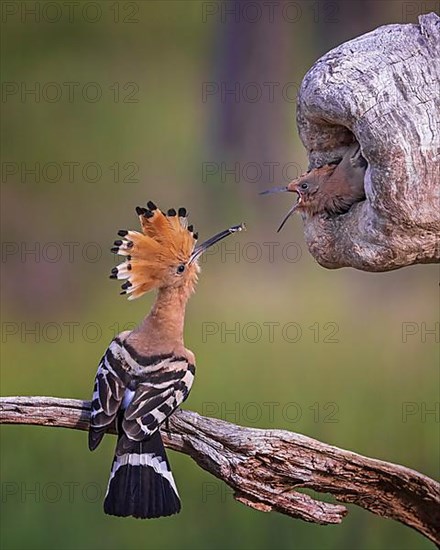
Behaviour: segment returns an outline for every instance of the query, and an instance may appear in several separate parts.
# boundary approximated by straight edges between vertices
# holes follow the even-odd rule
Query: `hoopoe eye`
[[[185,270],[185,264],[180,264],[177,268],[177,272],[178,274],[182,274]]]
[[[308,189],[308,184],[306,183],[302,183],[300,186],[300,188],[304,190]]]

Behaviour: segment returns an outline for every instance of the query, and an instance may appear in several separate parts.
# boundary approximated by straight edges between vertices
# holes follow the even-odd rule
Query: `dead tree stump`
[[[341,157],[347,144],[356,138],[369,165],[365,179],[366,200],[353,206],[346,214],[330,218],[317,216],[305,221],[305,237],[310,252],[321,265],[328,268],[352,267],[367,271],[387,271],[410,265],[439,261],[440,209],[439,187],[440,168],[440,19],[435,13],[419,16],[419,24],[396,24],[384,26],[341,45],[320,58],[304,77],[299,93],[297,122],[301,138],[309,154],[310,169]]]

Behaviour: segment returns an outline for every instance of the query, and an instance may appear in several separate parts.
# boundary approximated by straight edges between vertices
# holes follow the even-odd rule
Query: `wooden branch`
[[[331,446],[305,436],[287,431],[254,429],[239,426],[220,420],[204,417],[190,411],[180,410],[170,418],[170,431],[161,431],[167,447],[189,455],[203,468],[228,484],[234,491],[237,500],[257,510],[266,511],[274,510],[306,521],[321,524],[339,524],[347,513],[345,506],[320,501],[296,489],[305,488],[334,495],[339,501],[356,504],[378,515],[399,521],[417,530],[435,543],[440,544],[440,485],[433,480],[415,471],[402,466],[369,458]],[[90,401],[46,397],[0,397],[0,424],[25,424],[89,430]]]
[[[440,17],[434,13],[419,16],[419,25],[386,25],[341,45],[320,58],[304,77],[299,93],[297,119],[300,136],[309,154],[310,168],[341,158],[347,144],[354,138],[359,142],[369,166],[365,178],[366,200],[353,206],[348,213],[329,219],[319,215],[305,221],[305,238],[310,252],[321,265],[328,268],[352,267],[368,271],[386,271],[413,264],[439,262],[440,258],[440,212],[439,205],[440,161],[440,96],[438,92],[440,68]]]

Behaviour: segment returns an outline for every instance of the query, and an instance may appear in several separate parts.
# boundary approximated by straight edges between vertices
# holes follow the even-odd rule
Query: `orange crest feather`
[[[137,207],[136,211],[139,216],[142,232],[121,230],[117,233],[124,239],[115,241],[112,251],[117,254],[125,256],[126,260],[112,270],[111,278],[128,280],[122,285],[123,293],[130,294],[129,299],[134,299],[159,286],[169,268],[188,262],[197,242],[197,234],[193,232],[192,226],[188,226],[186,208],[180,208],[178,213],[172,208],[165,214],[154,205],[150,200],[147,208]]]

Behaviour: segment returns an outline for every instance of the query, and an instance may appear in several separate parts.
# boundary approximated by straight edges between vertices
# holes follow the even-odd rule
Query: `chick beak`
[[[298,192],[298,199],[297,201],[291,208],[283,219],[277,231],[278,234],[282,229],[287,221],[297,209],[300,205],[302,201],[301,195]]]
[[[281,186],[270,189],[259,193],[261,195],[266,195],[275,193],[286,192],[293,192],[297,193],[298,197],[297,201],[288,212],[284,218],[277,231],[279,233],[287,221],[300,205],[302,201],[301,195],[298,189],[298,185],[297,180],[293,180],[286,186]]]
[[[236,225],[229,228],[220,232],[212,237],[208,239],[196,247],[192,253],[188,262],[188,265],[190,265],[209,248],[226,237],[233,233],[239,232],[247,229],[244,223],[239,224],[241,225]]]
[[[285,192],[289,191],[289,190],[288,186],[278,186],[280,187],[275,187],[261,192],[258,194],[263,195],[267,195],[276,193]]]

